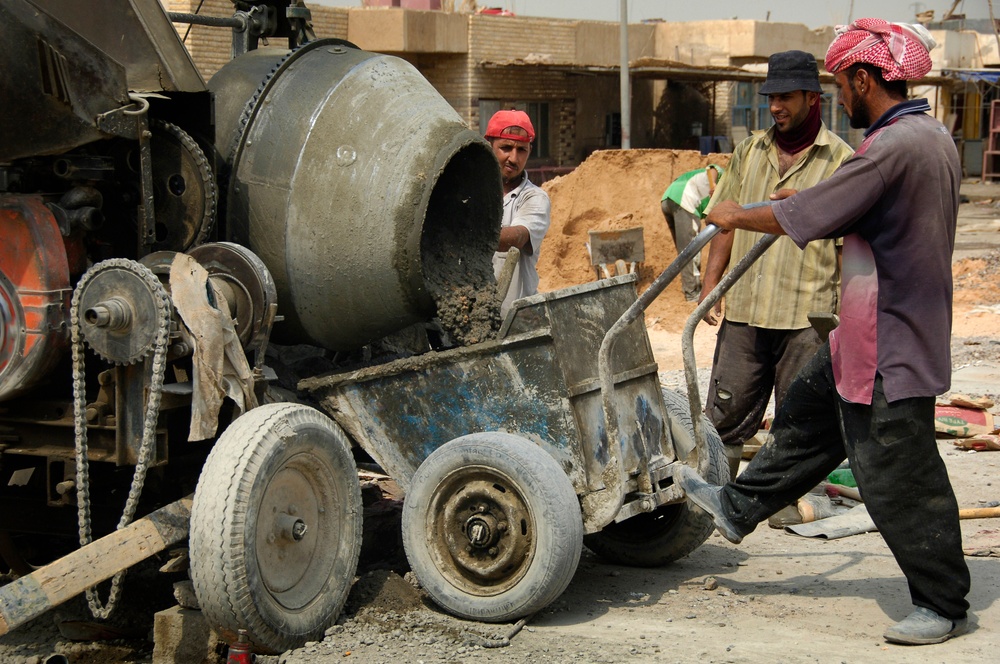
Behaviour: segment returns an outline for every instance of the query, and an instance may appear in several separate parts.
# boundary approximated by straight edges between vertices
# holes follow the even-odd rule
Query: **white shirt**
[[[529,242],[522,250],[510,287],[501,307],[501,315],[506,315],[513,300],[535,294],[538,288],[539,278],[536,268],[542,242],[550,224],[550,201],[548,196],[542,189],[530,182],[524,172],[522,183],[503,198],[503,215],[501,228],[517,225],[527,228],[529,235]],[[507,256],[507,252],[495,252],[493,259],[495,275],[499,276]]]

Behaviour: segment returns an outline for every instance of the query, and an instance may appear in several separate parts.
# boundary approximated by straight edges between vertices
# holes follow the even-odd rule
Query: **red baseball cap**
[[[529,117],[525,112],[516,110],[502,110],[495,113],[488,122],[485,138],[503,138],[518,141],[532,142],[535,137],[535,132]],[[509,132],[513,127],[526,132],[527,136],[514,132]]]

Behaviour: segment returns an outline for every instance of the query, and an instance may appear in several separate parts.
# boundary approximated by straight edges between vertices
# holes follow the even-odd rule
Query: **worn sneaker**
[[[886,630],[884,637],[888,642],[909,645],[920,645],[941,643],[953,637],[965,633],[967,629],[967,618],[954,621],[944,618],[932,610],[923,607],[919,607],[907,617]]]
[[[691,501],[711,516],[715,526],[723,537],[734,544],[739,544],[742,540],[742,536],[728,518],[724,515],[720,497],[721,487],[710,484],[700,477],[695,470],[683,464],[679,464],[674,473],[674,477],[680,487]]]

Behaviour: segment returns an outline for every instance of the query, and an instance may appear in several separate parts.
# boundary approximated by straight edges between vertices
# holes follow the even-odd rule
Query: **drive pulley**
[[[82,337],[94,352],[109,362],[118,365],[133,364],[145,358],[153,351],[158,339],[165,342],[170,322],[171,304],[165,288],[151,270],[138,262],[126,259],[111,259],[97,264],[82,277],[76,289],[76,306]]]

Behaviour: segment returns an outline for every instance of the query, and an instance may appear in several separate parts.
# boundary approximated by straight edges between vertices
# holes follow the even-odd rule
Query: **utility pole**
[[[630,118],[631,114],[629,68],[628,23],[627,0],[620,0],[620,19],[621,23],[620,38],[620,69],[621,125],[621,149],[630,149]]]

